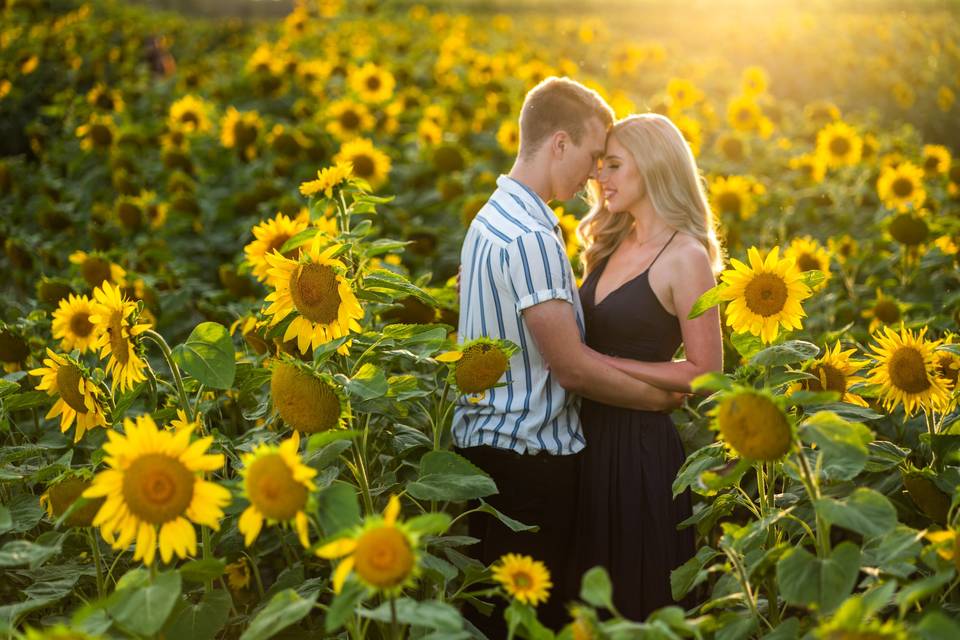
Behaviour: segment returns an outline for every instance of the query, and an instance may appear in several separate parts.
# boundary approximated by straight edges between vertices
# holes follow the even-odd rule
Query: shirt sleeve
[[[516,311],[518,315],[525,309],[548,300],[559,299],[573,303],[569,287],[569,263],[563,248],[555,235],[539,231],[533,231],[519,236],[502,249],[503,276],[514,294]]]

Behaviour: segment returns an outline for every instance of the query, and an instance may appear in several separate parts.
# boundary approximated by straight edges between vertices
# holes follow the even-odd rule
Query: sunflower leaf
[[[816,356],[820,350],[818,346],[810,342],[799,340],[791,340],[764,348],[753,356],[750,361],[751,365],[774,366],[781,366],[806,361]]]
[[[240,637],[240,640],[265,640],[274,636],[282,630],[299,621],[309,613],[315,604],[318,594],[314,593],[311,597],[303,598],[292,589],[287,589],[276,594],[262,610],[254,617],[249,626]]]
[[[717,305],[722,301],[721,294],[727,287],[726,283],[721,283],[705,292],[697,299],[688,315],[688,319],[693,319],[701,315],[711,308]]]
[[[217,389],[231,389],[236,371],[235,352],[233,342],[227,329],[216,322],[205,322],[196,326],[185,343],[173,348],[173,359],[181,368],[205,386]]]

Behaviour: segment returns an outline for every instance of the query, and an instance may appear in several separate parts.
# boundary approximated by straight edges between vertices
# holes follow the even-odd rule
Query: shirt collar
[[[502,173],[497,180],[497,186],[508,193],[517,197],[523,202],[528,213],[532,217],[548,226],[552,230],[556,230],[559,224],[559,220],[554,212],[531,188],[519,181]]]

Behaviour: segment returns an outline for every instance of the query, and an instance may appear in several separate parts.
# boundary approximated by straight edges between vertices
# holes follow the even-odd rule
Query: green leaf
[[[13,522],[10,511],[7,507],[0,505],[0,535],[9,532],[13,527]]]
[[[937,593],[955,577],[956,571],[952,566],[950,568],[909,584],[901,589],[896,598],[901,617],[918,602]]]
[[[463,620],[457,609],[446,603],[431,601],[419,602],[410,598],[403,597],[395,601],[397,621],[406,625],[444,631],[460,631],[463,627]],[[362,617],[389,623],[392,617],[390,602],[385,602],[375,609],[362,609],[357,612]]]
[[[204,593],[200,602],[195,604],[182,600],[178,600],[162,634],[165,638],[180,638],[192,640],[213,640],[226,623],[232,602],[229,592],[222,590],[213,590]]]
[[[158,632],[164,625],[180,595],[182,584],[180,574],[175,571],[158,573],[154,579],[143,584],[137,584],[121,588],[122,581],[118,584],[117,597],[108,608],[108,613],[120,627],[131,633],[148,636]],[[138,574],[130,582],[138,582],[142,579]]]
[[[740,355],[745,358],[750,358],[763,348],[763,344],[759,337],[747,332],[741,333],[733,333],[730,338],[731,343]]]
[[[913,627],[914,632],[918,633],[921,640],[941,640],[945,638],[960,638],[960,624],[943,613],[939,611],[931,611],[924,616],[920,622]]]
[[[515,532],[527,531],[531,532],[535,532],[539,531],[539,525],[527,525],[516,520],[502,513],[491,505],[480,499],[481,505],[475,510],[492,515],[498,519],[502,523]]]
[[[18,391],[20,387],[19,384],[12,382],[8,380],[0,379],[0,399],[1,399]]]
[[[496,485],[490,477],[485,475],[476,475],[470,476],[450,474],[428,474],[417,479],[407,485],[407,491],[410,495],[419,500],[449,501],[462,501],[484,497],[499,493]]]
[[[790,340],[764,348],[753,356],[750,361],[750,365],[765,366],[781,366],[806,361],[817,356],[820,350],[818,346],[812,343],[800,340]]]
[[[276,594],[268,603],[253,619],[248,627],[240,637],[240,640],[265,640],[272,637],[282,630],[299,621],[309,613],[315,604],[318,594],[314,593],[311,597],[303,598],[292,589],[287,589]]]
[[[603,567],[598,566],[590,569],[584,573],[581,583],[580,598],[585,602],[595,607],[613,610],[613,588],[608,573]]]
[[[826,274],[822,271],[813,269],[802,272],[801,277],[802,282],[812,289],[826,280]]]
[[[422,535],[438,535],[444,533],[450,525],[451,519],[449,515],[445,513],[426,513],[407,520],[405,524],[408,528]]]
[[[816,501],[815,506],[818,513],[829,523],[861,534],[866,538],[883,536],[892,530],[897,524],[896,509],[886,496],[866,487],[859,487],[849,495],[840,499],[824,498]]]
[[[539,622],[535,610],[529,605],[521,603],[517,600],[513,600],[503,613],[509,629],[514,629],[513,637],[519,636],[533,640],[553,640],[556,636]]]
[[[684,492],[688,487],[692,487],[698,484],[700,475],[704,471],[724,465],[725,455],[722,443],[717,442],[693,451],[686,459],[673,482],[672,489],[674,498]]]
[[[26,493],[22,493],[13,497],[6,506],[9,510],[12,522],[11,531],[17,533],[22,533],[32,530],[40,521],[44,517],[45,512],[39,501],[38,497],[32,494]]]
[[[344,584],[340,593],[335,595],[326,613],[324,627],[327,633],[333,633],[339,629],[353,613],[357,605],[361,602],[366,591],[365,587],[356,581],[348,579]]]
[[[730,390],[734,387],[732,380],[724,374],[717,372],[710,372],[696,377],[691,382],[691,390],[695,392],[704,391],[710,391],[712,392],[724,390]]]
[[[799,619],[791,617],[784,620],[772,631],[768,634],[761,637],[764,640],[794,640],[801,637],[800,630],[800,623]]]
[[[339,481],[334,481],[331,485],[322,490],[317,494],[318,520],[324,533],[328,537],[332,536],[359,523],[361,519],[361,513],[356,492],[352,485]]]
[[[869,457],[865,467],[865,471],[872,472],[885,471],[893,468],[901,464],[910,454],[910,450],[901,447],[889,441],[882,440],[878,441],[874,441],[868,444]]]
[[[0,403],[0,407],[7,413],[11,413],[20,410],[39,407],[53,403],[53,399],[47,393],[39,391],[29,391],[27,392],[6,396]]]
[[[791,605],[805,607],[817,606],[822,614],[830,613],[840,605],[853,590],[860,568],[860,548],[848,540],[835,547],[828,558],[820,560],[801,547],[790,548],[776,565],[777,580],[784,600]]]
[[[196,326],[185,343],[173,348],[173,359],[181,368],[207,387],[226,390],[231,388],[236,370],[235,354],[233,342],[226,328],[216,322],[205,322]]]
[[[178,569],[183,579],[195,583],[202,583],[214,580],[222,576],[226,567],[225,561],[214,558],[208,558],[189,561],[180,566]]]
[[[830,402],[820,406],[820,410],[826,411],[830,411],[841,417],[855,422],[862,421],[867,421],[880,419],[884,416],[866,407],[859,406],[845,402]]]
[[[325,447],[335,441],[351,439],[355,436],[359,435],[360,432],[353,430],[331,430],[311,435],[307,441],[307,445],[306,449],[309,454]]]
[[[344,382],[344,386],[349,394],[360,401],[368,400],[385,396],[388,391],[389,387],[384,370],[370,363],[363,365],[357,373],[350,379]]]
[[[922,541],[923,533],[899,523],[891,532],[881,538],[876,538],[866,541],[863,547],[862,565],[866,567],[875,567],[884,573],[905,578],[915,571],[915,562],[923,547]]]
[[[19,540],[12,540],[0,547],[0,568],[7,568],[26,565],[32,568],[38,567],[61,551],[62,541],[62,535],[54,532],[49,532],[38,537],[37,541]],[[46,539],[50,542],[40,542]]]
[[[743,458],[729,463],[723,468],[703,471],[699,476],[698,485],[694,487],[696,492],[707,496],[711,496],[726,488],[738,485],[745,473],[753,467],[752,461]]]
[[[436,306],[438,303],[436,299],[412,283],[405,277],[386,270],[375,270],[364,277],[361,289],[376,292],[383,292],[391,294],[394,299],[406,296],[412,296],[431,306]]]
[[[696,555],[671,572],[670,577],[671,590],[674,600],[679,601],[694,587],[707,579],[708,573],[704,568],[708,563],[722,554],[708,546],[699,547]]]
[[[820,411],[808,418],[803,424],[800,430],[801,439],[805,442],[814,442],[823,454],[823,472],[831,478],[846,480],[852,479],[865,467],[868,457],[867,445],[873,440],[873,432],[862,424],[846,421],[830,411]]]
[[[725,283],[720,283],[702,294],[695,302],[688,315],[688,319],[693,319],[701,315],[711,308],[717,305],[722,301],[721,296],[722,291],[728,287]]]

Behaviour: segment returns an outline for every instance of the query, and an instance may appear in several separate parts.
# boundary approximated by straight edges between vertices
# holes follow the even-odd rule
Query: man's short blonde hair
[[[521,110],[519,126],[520,134],[520,155],[529,157],[533,153],[555,132],[563,130],[570,136],[574,144],[580,144],[587,129],[587,123],[592,118],[597,118],[605,128],[610,128],[615,118],[613,110],[595,90],[590,89],[575,81],[564,77],[547,77],[527,93]]]

